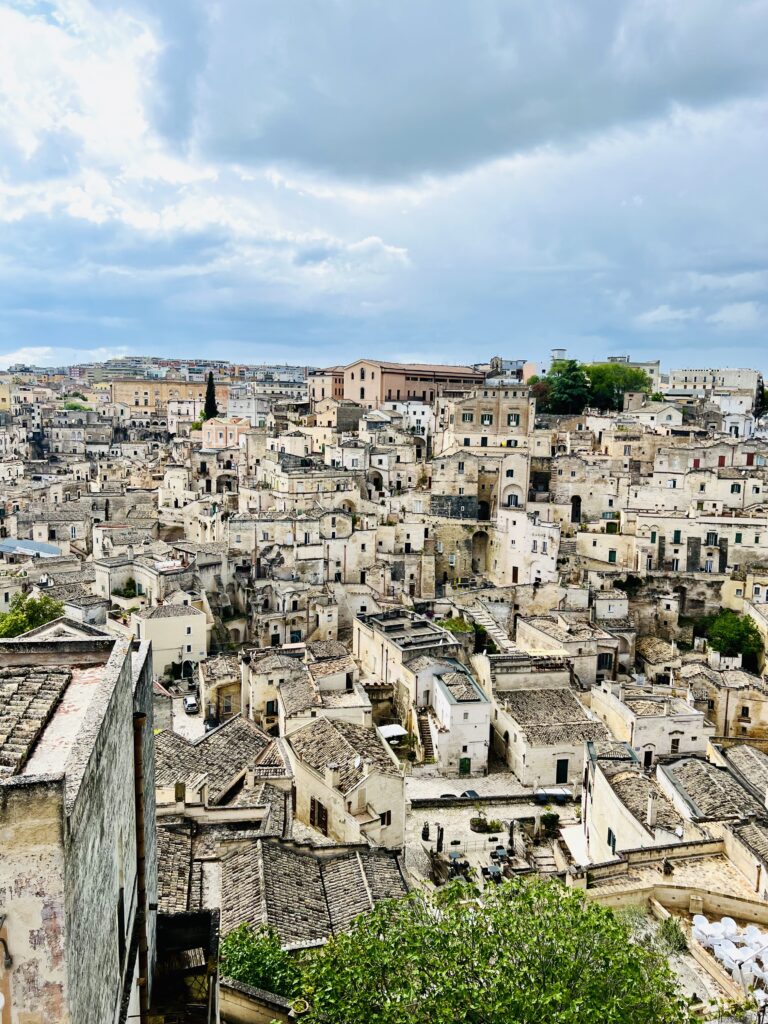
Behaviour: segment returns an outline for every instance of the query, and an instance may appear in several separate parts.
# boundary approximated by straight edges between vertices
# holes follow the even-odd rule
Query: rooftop
[[[374,771],[388,775],[401,776],[401,769],[393,759],[377,731],[342,721],[332,721],[326,718],[318,718],[290,735],[290,744],[297,757],[321,774],[329,767],[338,771],[338,788],[340,792],[347,793],[363,782],[370,772]]]
[[[274,839],[237,844],[222,860],[221,903],[221,926],[223,934],[245,921],[254,925],[267,924],[276,930],[283,944],[300,946],[314,944],[346,930],[357,916],[372,909],[379,900],[406,895],[408,888],[398,856],[388,851],[355,846],[316,849]]]
[[[765,809],[734,778],[728,771],[703,760],[695,758],[683,758],[671,764],[657,766],[657,771],[665,775],[690,809],[693,818],[718,820],[742,818],[751,814],[761,814]]]

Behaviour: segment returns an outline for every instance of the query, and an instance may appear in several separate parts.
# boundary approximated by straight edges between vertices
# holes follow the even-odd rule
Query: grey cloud
[[[423,0],[418,4],[397,0],[275,3],[271,0],[229,0],[215,8],[206,31],[207,52],[203,74],[197,79],[198,50],[188,55],[185,72],[196,82],[195,141],[205,155],[238,162],[290,162],[343,176],[390,178],[460,169],[495,157],[553,143],[560,146],[621,125],[666,115],[677,106],[705,107],[731,98],[762,93],[768,81],[768,6],[764,0],[591,0],[539,0],[535,3]]]

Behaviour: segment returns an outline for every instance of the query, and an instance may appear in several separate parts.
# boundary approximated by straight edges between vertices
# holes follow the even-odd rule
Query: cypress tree
[[[209,371],[207,382],[204,410],[204,419],[207,420],[216,417],[218,413],[213,372]]]

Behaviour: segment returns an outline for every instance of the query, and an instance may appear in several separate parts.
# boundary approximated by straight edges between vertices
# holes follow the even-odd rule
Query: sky
[[[495,354],[541,362],[555,346],[581,359],[628,353],[635,359],[661,358],[663,366],[737,365],[768,369],[768,0],[352,0],[0,0],[0,368],[21,360],[48,365],[135,353],[322,365],[366,355],[394,360],[474,363]]]

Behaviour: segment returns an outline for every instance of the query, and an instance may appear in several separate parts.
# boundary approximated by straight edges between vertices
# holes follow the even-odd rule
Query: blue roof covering
[[[48,556],[57,556],[61,555],[61,549],[54,545],[48,543],[12,538],[0,539],[0,552],[11,554],[20,554]]]

